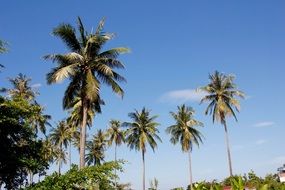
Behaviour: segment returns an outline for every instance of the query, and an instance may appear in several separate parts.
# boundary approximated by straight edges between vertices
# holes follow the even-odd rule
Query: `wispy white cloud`
[[[255,140],[255,145],[262,145],[268,142],[266,141],[268,140],[261,139],[256,141]]]
[[[38,88],[42,86],[42,84],[38,83],[31,85],[32,88]]]
[[[254,124],[253,126],[258,128],[263,127],[270,127],[274,125],[275,125],[275,123],[271,121],[264,121],[266,122],[262,122]]]
[[[198,90],[192,89],[184,89],[182,90],[178,90],[170,91],[161,96],[160,99],[161,102],[189,102],[187,101],[194,102],[198,102],[207,94],[203,92]]]

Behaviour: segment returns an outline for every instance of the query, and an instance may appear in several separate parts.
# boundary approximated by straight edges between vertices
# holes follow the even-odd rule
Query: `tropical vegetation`
[[[88,32],[78,16],[77,27],[64,23],[54,28],[52,34],[62,40],[68,51],[67,53],[50,54],[43,57],[53,62],[57,65],[47,73],[46,78],[48,84],[58,83],[65,80],[67,85],[63,97],[62,104],[67,116],[59,121],[53,121],[51,115],[46,113],[47,108],[38,101],[39,91],[31,84],[32,79],[21,73],[13,78],[8,78],[8,87],[1,86],[0,105],[0,189],[23,189],[32,190],[37,189],[48,190],[57,189],[127,190],[131,189],[131,183],[121,183],[117,172],[123,172],[122,166],[125,162],[117,158],[120,146],[125,144],[129,149],[140,152],[142,161],[142,189],[146,190],[146,154],[149,147],[154,152],[162,141],[159,132],[158,115],[152,115],[151,110],[144,108],[128,113],[129,121],[108,118],[105,129],[96,126],[93,134],[86,129],[94,127],[94,119],[102,111],[101,106],[106,105],[101,92],[103,86],[110,87],[114,93],[123,98],[125,92],[120,85],[127,80],[118,73],[116,69],[124,69],[123,63],[118,59],[121,54],[129,52],[129,48],[121,47],[108,49],[105,46],[115,35],[103,31],[105,19],[101,20],[94,32]],[[204,115],[211,115],[213,123],[217,121],[224,127],[230,176],[222,181],[200,182],[193,182],[191,157],[193,149],[200,146],[205,139],[201,132],[204,123],[196,119],[194,108],[185,104],[179,105],[175,112],[171,111],[169,116],[174,122],[168,126],[163,126],[172,144],[179,145],[183,153],[188,153],[189,159],[189,190],[220,190],[226,187],[230,187],[234,190],[250,189],[269,190],[285,190],[285,184],[280,182],[277,174],[270,174],[263,178],[259,177],[252,171],[244,175],[233,175],[228,126],[228,118],[232,117],[237,121],[237,113],[240,109],[239,98],[244,98],[244,93],[237,88],[234,75],[228,75],[217,71],[209,75],[209,83],[198,89],[207,94],[201,99],[201,103],[208,103]],[[157,190],[159,185],[158,178],[154,178],[149,185],[149,190]],[[72,163],[73,149],[78,149],[79,155],[79,163]],[[0,40],[0,54],[7,52],[7,43]],[[106,152],[113,145],[114,157],[109,162]],[[62,170],[63,165],[69,161],[69,171]],[[57,171],[50,170],[53,164],[58,166]],[[184,187],[176,187],[175,190],[182,190]],[[38,182],[34,180],[36,175]]]

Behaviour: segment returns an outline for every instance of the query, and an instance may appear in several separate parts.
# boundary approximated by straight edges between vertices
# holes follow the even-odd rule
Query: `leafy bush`
[[[59,175],[59,174],[55,172],[50,176],[46,177],[43,181],[34,185],[30,187],[26,188],[26,190],[65,190],[104,190],[114,190],[114,179],[118,177],[112,172],[116,169],[122,171],[120,163],[116,162],[107,162],[102,165],[86,167],[80,170],[79,170],[77,166],[73,165],[73,166],[68,172],[63,175]]]

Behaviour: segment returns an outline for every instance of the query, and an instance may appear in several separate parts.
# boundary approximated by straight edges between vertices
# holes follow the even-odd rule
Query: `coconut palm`
[[[48,84],[56,83],[68,78],[70,82],[65,92],[63,100],[63,109],[70,109],[72,104],[77,97],[80,97],[82,102],[82,112],[80,147],[80,168],[84,167],[85,163],[84,159],[85,155],[86,128],[87,120],[87,111],[94,109],[94,103],[99,102],[100,100],[100,93],[101,85],[104,84],[111,86],[113,91],[123,97],[124,92],[118,83],[126,80],[113,69],[118,68],[124,68],[124,65],[117,59],[119,54],[128,52],[129,50],[123,47],[110,49],[111,50],[102,51],[104,44],[113,38],[114,35],[109,33],[103,33],[104,18],[100,22],[95,32],[88,34],[83,25],[80,18],[78,18],[78,28],[79,34],[77,37],[75,28],[68,24],[61,24],[53,30],[53,34],[62,40],[70,51],[69,53],[48,55],[44,57],[57,63],[58,65],[47,74],[47,80]]]
[[[70,137],[70,132],[69,127],[66,122],[66,121],[63,120],[58,123],[57,128],[53,128],[50,134],[50,138],[56,148],[56,160],[58,164],[58,170],[60,175],[60,171],[62,163],[62,162],[66,162],[66,154],[65,149],[67,148],[69,139]]]
[[[154,121],[159,116],[152,116],[150,115],[150,111],[145,108],[143,108],[141,112],[137,111],[129,113],[128,116],[134,121],[130,122],[124,122],[123,125],[129,128],[126,131],[126,142],[130,149],[134,149],[138,151],[141,151],[142,155],[143,167],[143,188],[141,189],[145,190],[145,156],[147,144],[151,147],[153,151],[154,151],[157,146],[156,140],[161,141],[160,137],[156,134],[159,133],[159,132],[157,128],[160,124]]]
[[[125,140],[124,133],[125,132],[120,129],[121,125],[121,122],[118,120],[111,120],[110,122],[110,126],[107,131],[107,134],[109,138],[108,143],[109,146],[111,146],[114,142],[115,146],[115,163],[117,160],[117,146],[119,146],[123,143],[124,143]],[[117,188],[117,184],[115,180],[115,185]],[[115,170],[115,176],[116,174],[116,168]]]
[[[226,143],[229,168],[230,176],[233,175],[230,149],[226,119],[228,117],[233,116],[237,122],[237,116],[236,118],[235,110],[239,113],[240,105],[238,100],[236,97],[244,98],[244,93],[238,90],[236,85],[234,82],[235,77],[231,75],[226,75],[217,71],[213,74],[209,75],[210,83],[200,89],[208,94],[203,98],[202,97],[201,103],[206,102],[210,102],[206,109],[205,114],[207,115],[209,114],[212,115],[213,124],[216,120],[224,126]]]
[[[177,113],[171,112],[170,113],[174,120],[175,120],[175,124],[170,126],[166,129],[166,132],[171,135],[170,142],[174,144],[180,143],[183,152],[188,152],[189,158],[189,162],[190,182],[190,186],[192,190],[192,187],[193,182],[192,180],[191,153],[193,146],[193,144],[200,145],[198,144],[202,142],[202,136],[198,129],[194,128],[197,126],[203,126],[203,123],[199,121],[194,119],[193,116],[195,112],[193,108],[192,107],[188,107],[184,104],[180,106],[178,106],[178,111]]]
[[[30,86],[31,79],[29,78],[25,75],[21,73],[16,77],[14,78],[9,78],[10,83],[12,84],[13,88],[9,89],[4,89],[1,91],[7,92],[9,96],[10,96],[13,98],[22,98],[26,100],[31,101],[35,99],[35,97],[38,93]]]
[[[87,142],[87,145],[88,153],[85,158],[88,165],[91,165],[92,163],[95,165],[101,165],[101,162],[103,162],[105,157],[105,153],[107,142],[106,135],[100,128],[95,135],[94,135],[92,140]]]
[[[35,104],[38,109],[36,111],[35,109],[35,114],[34,114],[29,118],[32,129],[34,130],[36,134],[40,131],[46,136],[46,126],[51,127],[51,123],[50,125],[49,121],[51,118],[51,116],[43,113],[44,111],[44,107],[39,104],[35,101]]]

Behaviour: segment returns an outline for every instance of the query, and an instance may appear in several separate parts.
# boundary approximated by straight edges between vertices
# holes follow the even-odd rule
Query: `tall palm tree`
[[[198,129],[194,128],[197,126],[203,126],[203,123],[199,121],[194,119],[193,116],[195,112],[193,108],[192,107],[188,107],[184,104],[180,106],[178,106],[178,111],[177,113],[171,112],[170,113],[174,120],[175,120],[175,124],[170,126],[166,129],[166,132],[171,135],[170,142],[174,144],[180,143],[183,152],[188,152],[189,158],[189,163],[190,183],[191,190],[192,188],[193,180],[192,182],[191,152],[193,147],[193,143],[199,146],[199,143],[202,142],[202,136]]]
[[[47,80],[48,84],[56,83],[68,78],[70,82],[65,92],[63,100],[63,109],[70,109],[73,101],[78,97],[80,97],[82,102],[82,116],[80,146],[80,168],[83,168],[85,164],[85,148],[86,134],[87,114],[88,110],[94,109],[94,103],[99,102],[100,98],[100,92],[101,84],[106,84],[112,87],[113,91],[121,96],[124,94],[123,89],[119,86],[118,82],[125,81],[124,77],[115,72],[114,68],[124,68],[124,66],[117,58],[121,53],[125,53],[129,51],[127,48],[122,47],[110,49],[111,50],[102,51],[104,44],[113,38],[113,34],[103,32],[104,20],[101,20],[95,32],[88,34],[83,25],[80,18],[78,18],[78,29],[79,33],[77,37],[75,28],[68,24],[61,24],[53,30],[53,34],[62,40],[70,51],[70,53],[48,55],[43,58],[57,62],[58,65],[47,74]]]
[[[105,155],[104,151],[105,153],[107,142],[106,135],[100,128],[97,133],[94,135],[92,140],[87,142],[87,145],[88,153],[85,158],[88,165],[91,165],[92,163],[95,165],[101,165],[101,162],[104,161]]]
[[[57,128],[53,128],[50,134],[50,138],[56,148],[56,157],[58,165],[59,168],[58,169],[60,175],[60,171],[62,163],[62,162],[66,162],[66,156],[65,150],[67,147],[70,136],[70,133],[68,125],[67,126],[66,121],[63,120],[58,123]]]
[[[117,162],[117,146],[119,146],[123,143],[125,142],[125,136],[124,138],[125,132],[120,129],[121,125],[121,122],[118,120],[111,120],[110,122],[110,126],[107,131],[107,134],[109,138],[108,143],[109,146],[111,146],[114,142],[115,146],[115,162]],[[115,178],[115,188],[117,187],[117,183]],[[115,176],[116,174],[116,168],[115,170]]]
[[[143,170],[143,190],[145,190],[145,157],[147,143],[151,147],[153,151],[154,151],[157,146],[156,140],[161,141],[160,137],[156,134],[159,133],[159,132],[157,128],[160,124],[154,121],[159,116],[150,116],[150,111],[145,108],[143,108],[141,112],[137,111],[129,113],[128,116],[134,121],[130,122],[124,122],[123,125],[129,128],[126,131],[126,142],[130,149],[134,149],[142,152]]]
[[[206,86],[199,88],[208,94],[203,98],[202,97],[201,103],[206,102],[210,102],[206,109],[205,113],[206,115],[211,114],[212,116],[213,124],[216,120],[224,126],[226,143],[227,148],[227,152],[229,167],[230,176],[233,176],[230,148],[228,135],[228,131],[226,122],[226,118],[232,116],[233,116],[237,122],[237,118],[234,109],[239,113],[240,105],[238,100],[236,97],[244,98],[244,93],[238,90],[236,85],[234,82],[235,77],[231,75],[226,75],[215,70],[214,74],[209,74],[210,83]]]

